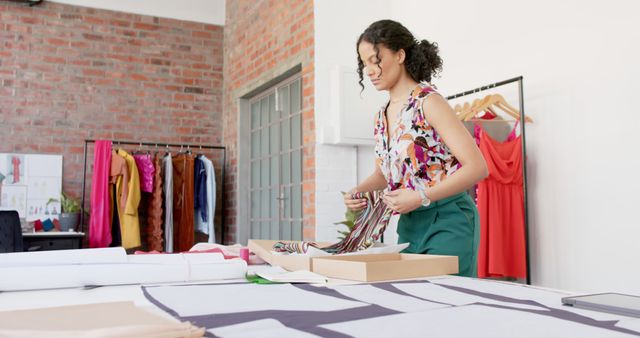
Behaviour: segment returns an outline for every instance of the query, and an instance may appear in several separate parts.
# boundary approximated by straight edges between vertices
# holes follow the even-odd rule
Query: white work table
[[[137,285],[98,287],[90,289],[67,289],[0,293],[0,311],[119,301],[133,301],[138,306],[207,328],[208,334],[220,337],[392,337],[627,337],[640,336],[640,319],[561,306],[560,299],[568,293],[511,283],[447,276],[419,280],[365,284],[338,283],[326,286],[279,284],[266,285],[250,284],[243,280],[231,280],[208,283],[141,286]]]

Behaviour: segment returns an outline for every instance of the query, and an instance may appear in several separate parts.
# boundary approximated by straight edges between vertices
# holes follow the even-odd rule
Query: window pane
[[[301,89],[301,80],[299,79],[297,80],[291,84],[290,88],[291,108],[291,114],[295,114],[299,112],[300,111]]]
[[[267,219],[269,218],[270,210],[270,202],[269,189],[264,189],[262,190],[261,199],[261,215],[263,219]],[[268,232],[268,223],[266,223],[267,227],[265,230],[263,227],[263,234],[267,234]]]
[[[279,221],[276,219],[275,219],[271,221],[270,231],[271,229],[270,235],[270,239],[274,240],[278,240],[281,239],[280,232]]]
[[[251,217],[252,219],[256,219],[260,218],[260,206],[261,208],[260,201],[260,194],[261,194],[259,190],[257,190],[251,192]]]
[[[269,227],[270,221],[262,221],[261,224],[261,234],[260,239],[269,239]]]
[[[261,157],[265,157],[269,155],[269,128],[265,128],[261,130]]]
[[[292,218],[295,219],[301,219],[302,217],[302,186],[300,185],[294,185],[292,188],[292,199],[291,197],[292,204],[291,202],[292,208]]]
[[[291,138],[290,119],[288,118],[281,122],[281,126],[280,130],[281,134],[281,142],[282,140],[281,149],[284,151],[290,150],[291,146]]]
[[[277,111],[276,112],[275,97],[275,93],[270,95],[269,96],[269,107],[270,123],[273,123],[279,120],[279,115]]]
[[[260,139],[261,135],[260,131],[256,131],[251,133],[251,158],[253,159],[259,157],[260,155],[261,150],[260,145]]]
[[[260,222],[258,221],[252,221],[251,224],[251,238],[260,238]]]
[[[268,187],[270,180],[270,175],[269,170],[270,168],[269,163],[269,159],[267,158],[268,159],[263,159],[259,162],[261,162],[261,187],[264,188]]]
[[[279,107],[278,108],[280,111],[280,116],[283,118],[288,117],[290,114],[290,107],[289,90],[289,86],[285,86],[278,89],[278,103]]]
[[[291,166],[291,183],[298,184],[301,182],[302,167],[301,150],[295,150],[290,154],[292,154],[291,161],[292,161]]]
[[[291,153],[285,153],[281,155],[281,184],[286,184],[291,183],[291,169],[290,164],[291,166],[290,159]]]
[[[284,196],[284,201],[283,199],[284,205],[283,219],[290,219],[291,217],[291,187],[289,187],[285,186],[284,188],[283,186]]]
[[[280,187],[276,186],[270,189],[271,208],[270,217],[272,218],[276,218],[276,220],[279,216],[279,188]]]
[[[279,239],[279,229],[278,225],[279,215],[279,211],[278,188],[276,187],[270,190],[271,199],[271,211],[270,216],[271,220],[270,227],[270,239]]]
[[[251,193],[251,219],[252,217],[251,226],[251,236],[254,238],[261,238],[260,220],[261,214],[261,205],[260,201],[261,191],[258,190]]]
[[[268,105],[269,103],[269,99],[270,98],[266,97],[261,100],[261,126],[264,127],[268,125],[269,121],[269,109]]]
[[[260,125],[260,102],[258,101],[259,102],[254,102],[251,106],[251,129],[255,129],[259,127]]]
[[[280,133],[279,129],[280,125],[279,123],[275,123],[270,126],[270,154],[278,154],[280,151]]]
[[[275,156],[270,158],[271,170],[270,185],[273,186],[277,186],[280,184],[279,175],[280,171],[279,170],[279,156]]]
[[[291,117],[291,147],[293,148],[300,147],[302,143],[301,142],[301,131],[302,127],[301,122],[301,115],[298,114]]]
[[[256,160],[251,162],[251,173],[252,171],[251,178],[251,185],[250,185],[252,189],[258,188],[260,185],[260,160]]]
[[[292,224],[292,230],[291,228],[292,234],[292,240],[302,240],[302,222],[300,221],[293,221]]]
[[[281,221],[280,224],[282,236],[281,236],[283,240],[292,240],[291,226],[291,222],[289,221]]]

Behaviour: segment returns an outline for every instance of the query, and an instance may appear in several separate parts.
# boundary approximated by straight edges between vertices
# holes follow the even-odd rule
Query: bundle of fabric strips
[[[361,192],[352,194],[352,199],[366,199],[366,207],[357,216],[354,227],[350,234],[341,241],[328,247],[320,248],[325,251],[338,254],[363,250],[372,246],[380,237],[383,233],[393,212],[383,201],[384,191],[374,191],[372,192]],[[312,242],[278,242],[273,246],[273,251],[284,253],[294,253],[303,254],[307,252],[309,247],[318,247],[316,243]]]
[[[298,253],[302,254],[308,251],[309,245],[317,248],[317,244],[314,242],[276,242],[273,247],[273,251],[283,253]]]

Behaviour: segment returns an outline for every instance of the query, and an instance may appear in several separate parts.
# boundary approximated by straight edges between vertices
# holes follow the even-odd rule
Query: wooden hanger
[[[462,120],[466,120],[471,117],[475,116],[482,111],[486,110],[486,106],[487,108],[490,99],[489,95],[481,99],[476,98],[471,104],[468,110],[462,112],[463,114]],[[491,112],[494,113],[495,115],[495,112]]]
[[[465,116],[469,114],[471,106],[470,105],[468,102],[465,102],[462,106],[461,104],[460,110],[459,110],[457,115],[459,119],[460,120],[464,121],[465,120]],[[466,105],[466,110],[465,108]]]
[[[462,105],[459,103],[455,105],[453,109],[457,116],[458,115],[462,112]]]
[[[519,110],[518,110],[512,106],[506,101],[502,95],[498,94],[493,94],[491,104],[496,106],[510,115],[519,121],[521,119],[521,115]],[[528,116],[525,116],[525,122],[533,123],[533,119]]]
[[[479,112],[478,107],[479,109],[479,104],[481,101],[480,99],[476,99],[472,102],[473,103],[465,102],[459,115],[459,119],[462,120],[466,120],[468,116],[474,116]]]
[[[494,107],[503,111],[516,120],[520,120],[520,112],[516,109],[507,103],[503,96],[499,94],[486,95],[483,99],[475,99],[472,104],[466,103],[463,107],[462,111],[458,116],[460,120],[467,121],[472,120],[478,113],[489,109],[494,115],[495,113]],[[526,116],[524,121],[532,123],[533,121],[530,117]]]

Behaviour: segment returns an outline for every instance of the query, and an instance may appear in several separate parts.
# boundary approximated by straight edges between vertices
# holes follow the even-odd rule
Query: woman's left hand
[[[410,189],[398,189],[390,192],[386,192],[384,196],[384,200],[388,207],[397,212],[401,214],[407,213],[412,211],[416,209],[422,205],[422,198],[418,192]]]

